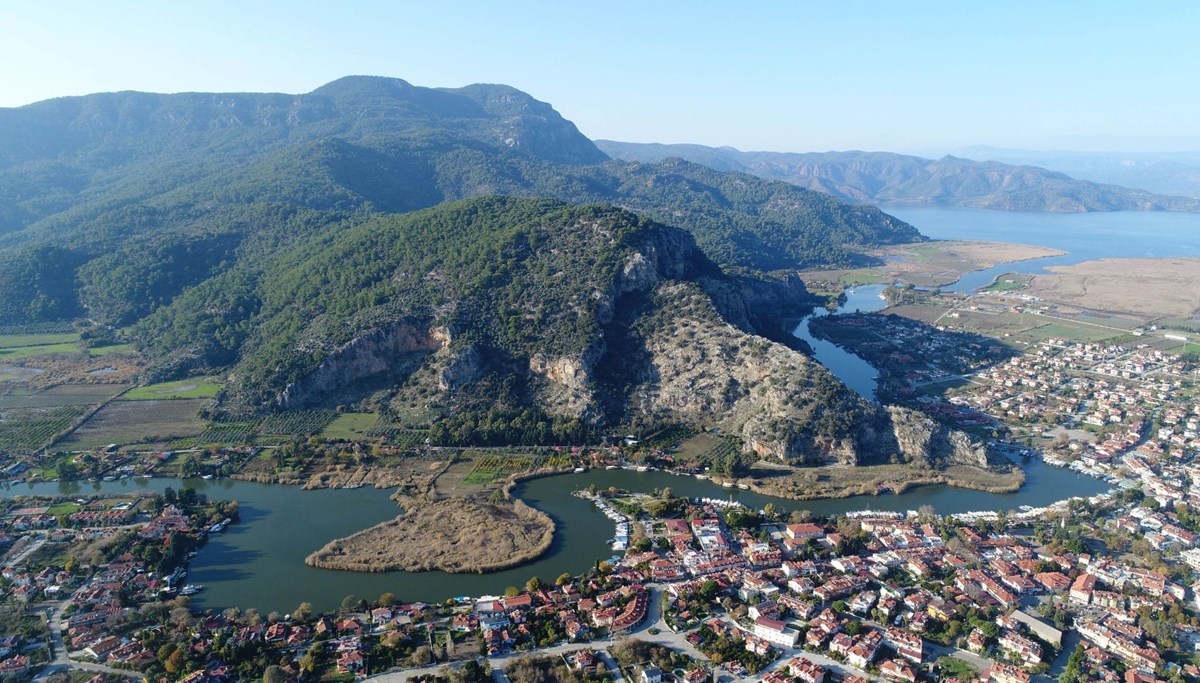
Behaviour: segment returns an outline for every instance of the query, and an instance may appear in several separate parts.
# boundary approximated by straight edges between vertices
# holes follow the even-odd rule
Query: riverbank
[[[926,242],[896,245],[866,251],[867,255],[883,261],[882,265],[866,268],[843,270],[809,271],[800,274],[806,284],[819,291],[836,292],[843,288],[864,284],[888,284],[899,280],[920,287],[942,287],[956,282],[965,274],[1006,264],[1066,255],[1065,251],[1049,247],[1002,242],[949,240],[935,240]]]
[[[1015,464],[1010,472],[1000,472],[962,465],[954,465],[938,470],[925,469],[913,465],[831,466],[808,468],[797,468],[760,462],[753,467],[749,477],[734,479],[715,477],[711,480],[718,486],[752,491],[760,495],[800,502],[846,499],[861,496],[900,495],[919,487],[944,485],[969,490],[995,494],[1010,494],[1019,492],[1026,479],[1023,470]]]

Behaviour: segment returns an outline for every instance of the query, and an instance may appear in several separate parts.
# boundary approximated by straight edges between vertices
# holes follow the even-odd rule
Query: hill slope
[[[300,237],[340,230],[342,222],[378,213],[406,212],[465,197],[499,194],[621,205],[690,231],[707,253],[724,266],[763,271],[860,261],[851,248],[921,239],[912,227],[869,207],[848,206],[826,196],[787,185],[677,162],[648,165],[611,161],[548,105],[507,86],[478,85],[449,90],[416,87],[397,79],[351,76],[304,95],[115,93],[54,100],[0,112],[0,324],[87,316],[104,323],[128,325],[211,276],[228,271],[236,263],[287,247]]]
[[[311,407],[363,399],[397,423],[432,425],[430,440],[442,444],[503,444],[584,441],[601,429],[633,421],[721,428],[740,437],[748,455],[809,464],[834,460],[854,464],[929,457],[925,446],[909,454],[900,437],[911,420],[864,401],[806,355],[769,339],[780,310],[810,302],[797,281],[730,277],[704,256],[688,233],[609,206],[574,206],[548,200],[489,197],[465,200],[399,216],[380,216],[232,270],[192,289],[139,324],[136,336],[161,364],[193,370],[232,364],[223,405],[230,412]]]
[[[770,152],[743,152],[730,148],[715,148],[696,145],[666,145],[600,141],[596,145],[614,158],[649,163],[677,157],[725,171],[748,173],[827,193],[846,202],[916,203],[1006,210],[1072,212],[1133,210],[1200,211],[1200,200],[1078,180],[1067,175],[1032,166],[1015,166],[997,162],[975,161],[948,156],[938,160],[881,152],[778,153]]]

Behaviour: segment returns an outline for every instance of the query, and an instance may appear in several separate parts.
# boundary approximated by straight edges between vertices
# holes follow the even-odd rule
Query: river
[[[576,574],[611,555],[606,542],[614,527],[590,502],[572,496],[571,491],[592,485],[648,492],[670,486],[677,495],[731,498],[758,509],[770,502],[784,510],[799,508],[826,515],[864,509],[907,510],[928,504],[941,514],[974,510],[1010,510],[1022,505],[1042,506],[1069,496],[1089,496],[1108,488],[1105,483],[1036,461],[1023,463],[1028,481],[1018,494],[990,494],[942,486],[919,487],[901,495],[863,496],[845,499],[796,502],[766,497],[747,491],[723,489],[705,481],[658,472],[599,470],[542,478],[520,484],[513,493],[549,514],[558,525],[553,545],[543,558],[522,567],[484,575],[433,572],[369,574],[310,568],[302,562],[306,555],[332,540],[395,516],[399,511],[386,492],[369,488],[307,491],[294,486],[223,480],[121,480],[110,482],[18,485],[0,489],[0,495],[161,492],[168,486],[190,486],[214,499],[234,499],[240,503],[241,522],[211,537],[191,564],[188,581],[207,587],[192,599],[196,607],[218,609],[233,606],[286,613],[308,600],[319,610],[336,608],[347,594],[372,599],[391,591],[404,601],[438,601],[461,595],[500,594],[508,586],[521,586],[533,575],[550,581],[565,571]]]
[[[306,491],[298,487],[223,480],[125,480],[89,483],[48,483],[0,488],[0,495],[162,491],[168,486],[192,486],[212,498],[238,500],[242,521],[210,539],[192,563],[188,580],[207,586],[192,602],[200,608],[254,607],[262,611],[288,612],[306,600],[320,610],[335,608],[347,594],[371,599],[390,591],[403,600],[440,601],[454,596],[498,594],[508,586],[521,586],[533,575],[549,581],[565,571],[576,574],[610,555],[606,540],[612,533],[612,524],[591,503],[570,495],[573,490],[593,485],[646,492],[670,486],[677,495],[731,498],[758,509],[769,502],[784,510],[802,508],[823,515],[859,510],[911,510],[927,504],[943,514],[976,510],[1011,510],[1023,505],[1040,507],[1068,497],[1093,495],[1109,488],[1104,482],[1034,460],[1021,463],[1028,479],[1016,494],[991,494],[943,486],[919,487],[901,495],[866,496],[795,503],[738,490],[725,490],[705,481],[658,472],[599,470],[533,480],[515,487],[514,494],[548,513],[558,525],[552,547],[541,559],[519,568],[483,575],[446,574],[441,572],[368,574],[309,568],[302,562],[305,556],[329,541],[395,516],[399,511],[386,492],[373,489]],[[948,289],[971,291],[1005,272],[1041,272],[1045,266],[1109,257],[1200,256],[1200,216],[1159,213],[1072,214],[1027,214],[968,209],[890,207],[885,209],[934,238],[1017,242],[1063,249],[1070,254],[1006,265],[969,274]],[[809,333],[809,320],[829,313],[822,308],[800,321],[793,333],[810,344],[819,360],[862,396],[874,399],[878,372],[864,360]],[[871,311],[882,309],[881,286],[863,286],[847,292],[847,300],[836,312]]]
[[[801,319],[793,331],[793,335],[807,342],[813,349],[815,358],[841,379],[845,384],[868,400],[875,400],[879,373],[872,365],[862,358],[829,341],[813,336],[809,328],[809,322],[815,317],[822,317],[831,314],[826,308],[817,308],[810,314]],[[885,285],[866,285],[847,290],[845,300],[832,314],[855,312],[870,312],[880,310],[887,305],[881,295]]]
[[[1104,258],[1200,257],[1200,214],[1156,212],[1052,213],[1007,212],[981,209],[884,206],[886,212],[913,225],[925,235],[934,239],[987,241],[1019,243],[1053,248],[1069,252],[1065,255],[1026,260],[968,273],[955,283],[941,289],[968,292],[987,286],[998,276],[1007,273],[1045,273],[1048,266],[1072,264]]]

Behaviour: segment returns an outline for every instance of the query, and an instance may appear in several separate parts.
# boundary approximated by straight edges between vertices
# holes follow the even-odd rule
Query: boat
[[[203,590],[204,586],[199,584],[188,584],[178,590],[180,595],[193,595]]]

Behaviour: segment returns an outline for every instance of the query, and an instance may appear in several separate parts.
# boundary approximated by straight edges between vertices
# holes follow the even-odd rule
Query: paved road
[[[21,563],[30,555],[35,552],[47,542],[49,535],[45,532],[34,532],[37,538],[24,548],[15,556],[5,561],[4,566],[8,567],[12,567]]]
[[[66,669],[74,669],[100,673],[112,674],[126,678],[141,680],[142,676],[136,673],[102,665],[76,661],[69,658],[62,634],[62,614],[71,603],[70,599],[50,606],[49,626],[51,634],[51,644],[54,655],[53,659],[39,674],[35,680],[42,680],[48,677],[52,673]]]

